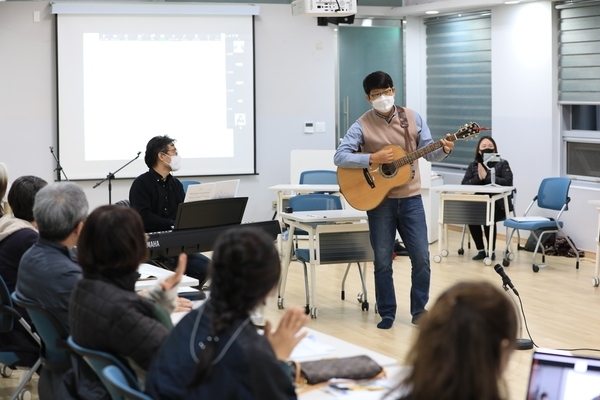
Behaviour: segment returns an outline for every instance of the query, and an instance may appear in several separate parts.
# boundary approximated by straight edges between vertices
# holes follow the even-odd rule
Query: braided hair
[[[198,358],[198,364],[190,386],[196,385],[207,379],[211,372],[218,344],[218,337],[231,331],[235,321],[241,318],[248,318],[251,313],[266,297],[278,283],[281,270],[279,255],[271,239],[264,231],[254,228],[232,228],[225,232],[218,238],[214,247],[212,261],[209,267],[209,274],[212,280],[211,285],[210,306],[205,309],[210,319],[208,339]]]

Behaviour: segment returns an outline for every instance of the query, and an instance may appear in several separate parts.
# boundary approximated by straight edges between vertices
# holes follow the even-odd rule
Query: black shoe
[[[389,329],[392,327],[394,320],[390,318],[384,318],[377,324],[377,328],[382,329]]]
[[[486,252],[484,250],[480,250],[477,255],[476,255],[471,259],[474,260],[482,260],[486,258]]]

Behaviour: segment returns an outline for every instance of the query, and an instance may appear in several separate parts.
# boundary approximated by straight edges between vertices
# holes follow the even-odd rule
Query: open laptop
[[[174,226],[174,230],[207,228],[212,227],[240,224],[248,201],[248,197],[235,197],[231,198],[223,198],[197,201],[180,203],[178,207]]]
[[[590,400],[600,399],[600,359],[574,355],[564,352],[554,352],[550,350],[540,350],[534,351],[526,400],[579,400],[583,399]]]

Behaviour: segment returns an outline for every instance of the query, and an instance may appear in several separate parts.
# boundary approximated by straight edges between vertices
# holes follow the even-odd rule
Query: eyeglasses
[[[178,155],[178,153],[176,149],[168,149],[170,150],[162,151],[163,154],[170,156],[169,152],[174,152],[174,155]]]
[[[374,100],[382,96],[383,95],[389,96],[393,92],[393,88],[389,88],[381,92],[375,93],[371,93],[369,94],[369,98],[372,100]]]

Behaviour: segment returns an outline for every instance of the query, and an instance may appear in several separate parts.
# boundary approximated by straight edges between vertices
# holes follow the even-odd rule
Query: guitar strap
[[[404,130],[405,142],[405,146],[408,148],[404,149],[408,152],[412,152],[413,151],[408,128],[410,126],[409,125],[405,110],[403,107],[397,106],[396,105],[397,113],[401,126]]]

